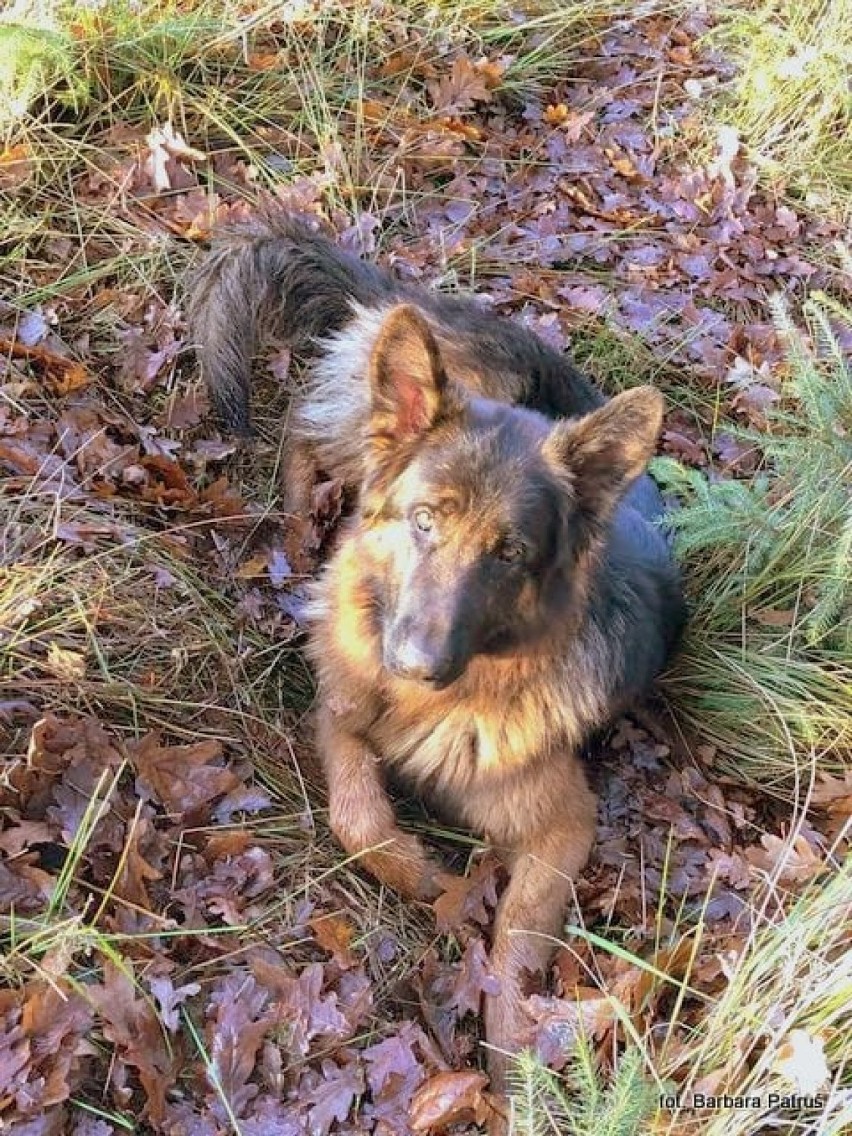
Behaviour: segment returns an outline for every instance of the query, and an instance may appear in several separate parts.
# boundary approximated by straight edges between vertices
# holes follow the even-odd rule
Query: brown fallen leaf
[[[452,993],[451,1005],[460,1015],[478,1012],[483,993],[499,996],[501,988],[499,979],[491,970],[484,943],[481,938],[474,937],[467,945],[456,973]]]
[[[207,739],[190,745],[176,746],[162,746],[158,733],[150,733],[128,747],[130,759],[138,774],[140,785],[173,814],[184,814],[234,789],[239,783],[239,778],[230,769],[215,763],[222,758],[222,744],[214,739]]]
[[[207,1075],[211,1088],[223,1092],[237,1117],[242,1115],[248,1105],[258,1094],[258,1086],[251,1080],[264,1037],[271,1028],[274,1020],[269,1008],[269,993],[250,975],[237,971],[225,976],[214,989],[208,1005],[206,1034],[210,1063]]]
[[[28,346],[15,339],[0,337],[0,354],[23,359],[42,375],[56,394],[63,395],[87,386],[93,379],[83,364],[60,355],[41,345]]]
[[[529,1037],[522,1040],[530,1042],[541,1060],[558,1070],[563,1068],[579,1037],[585,1037],[599,1040],[608,1036],[615,1026],[617,1019],[613,999],[597,987],[575,986],[570,999],[534,994],[526,998],[525,1011],[532,1023]]]
[[[128,833],[127,844],[120,872],[115,884],[115,895],[144,910],[151,910],[151,902],[147,887],[148,883],[162,878],[163,873],[150,863],[146,856],[144,846],[146,840],[154,846],[156,839],[150,819],[141,815]]]
[[[10,818],[7,814],[6,821],[7,826],[0,834],[0,852],[12,859],[18,857],[35,845],[48,843],[53,839],[54,831],[44,820],[19,820],[15,823],[10,823]]]
[[[666,430],[663,434],[663,448],[665,452],[671,453],[680,460],[687,464],[701,467],[707,465],[707,457],[704,447],[698,439],[689,437],[683,432],[675,430]]]
[[[262,549],[241,562],[234,574],[237,579],[256,579],[264,576],[270,559],[270,551],[267,549]]]
[[[494,909],[497,901],[497,877],[498,861],[494,857],[486,856],[475,865],[467,877],[444,873],[439,873],[439,883],[444,891],[433,903],[438,931],[454,930],[467,921],[483,926],[489,923],[491,917],[489,909]]]
[[[485,1074],[470,1070],[459,1072],[441,1072],[429,1078],[414,1094],[409,1111],[409,1118],[412,1129],[417,1133],[432,1134],[442,1133],[451,1125],[465,1122],[484,1123],[494,1112],[494,1107],[482,1091],[488,1080]]]
[[[245,829],[232,829],[224,832],[214,833],[208,836],[204,850],[204,855],[208,864],[213,864],[217,859],[226,858],[232,858],[242,855],[249,847],[251,843],[251,837]]]
[[[230,484],[227,478],[223,476],[218,478],[198,494],[199,503],[206,505],[214,516],[221,518],[244,516],[247,511],[247,506],[238,493]]]
[[[749,613],[754,620],[763,626],[778,627],[788,627],[793,625],[795,618],[795,611],[792,609],[787,610],[768,608],[762,608],[760,609],[751,609]]]
[[[328,1136],[332,1129],[339,1131],[337,1126],[346,1120],[355,1101],[364,1092],[364,1075],[357,1061],[351,1061],[339,1066],[335,1061],[325,1059],[321,1065],[322,1076],[317,1085],[305,1095],[309,1104],[309,1130],[313,1136]]]
[[[17,1102],[45,1109],[64,1101],[79,1086],[82,1076],[82,1038],[91,1025],[92,1015],[82,996],[64,985],[39,982],[25,987],[20,1020],[21,1030],[30,1047],[28,1067],[21,1074],[17,1089]]]
[[[802,834],[797,835],[792,843],[773,834],[766,833],[761,836],[761,847],[755,846],[746,849],[745,854],[750,863],[758,869],[771,874],[777,873],[779,881],[784,884],[805,883],[819,874],[825,869],[825,860]]]
[[[342,969],[347,969],[353,966],[357,961],[351,947],[355,928],[349,920],[339,914],[332,913],[327,915],[318,914],[309,919],[308,923],[318,944],[330,953]]]
[[[253,976],[271,995],[279,1019],[288,1023],[287,1049],[291,1058],[303,1059],[310,1051],[315,1038],[325,1038],[328,1043],[349,1038],[354,1028],[341,1011],[337,992],[326,988],[327,974],[320,963],[311,963],[295,975],[280,959],[273,962],[266,958],[254,957],[249,960]]]
[[[454,60],[450,74],[443,76],[437,80],[427,82],[427,89],[437,112],[452,112],[469,108],[476,102],[488,102],[492,96],[491,92],[496,83],[494,74],[483,70],[481,66],[473,64],[467,56],[461,55]]]
[[[186,389],[175,389],[166,400],[164,411],[165,420],[170,429],[182,430],[190,428],[198,424],[209,412],[209,403],[206,392],[203,388],[196,384]]]
[[[141,458],[138,464],[150,474],[150,482],[142,487],[141,494],[145,500],[168,506],[191,507],[197,499],[197,493],[191,485],[183,468],[175,461],[161,454],[153,454]]]
[[[281,66],[281,57],[280,53],[273,51],[255,51],[248,54],[246,61],[248,68],[253,71],[266,71],[273,70]]]
[[[26,438],[0,437],[0,464],[8,468],[16,475],[47,480],[53,479],[60,480],[67,484],[74,485],[73,473],[58,454],[45,452]]]
[[[0,721],[5,723],[35,721],[39,716],[39,711],[33,703],[25,699],[18,698],[14,699],[8,699],[0,701]]]
[[[569,117],[570,113],[569,109],[565,103],[560,103],[556,104],[548,104],[545,109],[542,115],[543,121],[549,125],[554,126],[561,126]]]
[[[0,152],[0,189],[7,191],[13,191],[22,187],[30,179],[37,167],[37,160],[27,144],[22,142],[5,148]]]
[[[55,882],[53,877],[33,864],[28,862],[32,857],[26,856],[8,863],[4,860],[0,860],[0,909],[5,915],[15,910],[18,914],[35,912],[42,910],[51,897]]]
[[[36,771],[56,774],[80,759],[87,758],[96,763],[99,769],[114,768],[121,764],[122,758],[114,740],[99,722],[90,717],[62,716],[48,714],[33,725],[27,760],[28,767]]]
[[[641,173],[629,156],[607,147],[604,152],[611,163],[616,172],[629,180],[644,180]]]
[[[136,1069],[146,1100],[143,1112],[156,1129],[161,1123],[164,1113],[167,1093],[175,1084],[177,1057],[170,1047],[151,1001],[137,985],[129,960],[125,958],[120,967],[108,961],[104,965],[103,983],[86,986],[86,997],[100,1017],[103,1036],[116,1047],[116,1076],[122,1076],[122,1065],[130,1065]]]
[[[836,801],[844,801],[852,796],[852,769],[847,768],[844,772],[842,777],[836,777],[826,772],[821,771],[817,774],[816,783],[812,791],[811,799],[814,804],[831,806]]]

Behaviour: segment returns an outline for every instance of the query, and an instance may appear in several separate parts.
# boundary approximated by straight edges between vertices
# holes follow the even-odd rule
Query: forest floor
[[[844,212],[830,194],[768,177],[718,103],[737,71],[700,5],[541,4],[529,15],[491,4],[296,3],[234,9],[179,5],[104,4],[21,36],[16,107],[0,155],[0,555],[0,806],[0,1129],[21,1136],[109,1136],[127,1131],[172,1136],[271,1136],[472,1132],[487,1108],[477,1018],[500,874],[487,849],[412,809],[409,818],[468,879],[431,906],[400,902],[347,860],[331,838],[310,739],[311,676],[301,654],[303,593],[341,511],[339,485],[323,486],[308,524],[297,525],[277,508],[280,429],[295,371],[283,349],[271,354],[258,381],[257,440],[247,454],[216,429],[184,322],[187,281],[215,226],[247,217],[263,201],[322,216],[343,244],[425,285],[472,290],[576,359],[608,393],[645,381],[661,386],[670,405],[660,451],[710,483],[751,485],[768,467],[756,434],[774,433],[793,362],[773,294],[784,294],[801,350],[816,350],[800,315],[809,295],[847,303],[852,285]],[[748,766],[749,753],[777,741],[772,706],[735,724],[739,747],[693,709],[680,718],[675,666],[666,710],[622,720],[596,760],[601,801],[598,846],[581,880],[547,987],[528,996],[530,1056],[519,1071],[518,1133],[839,1133],[852,1130],[852,867],[852,705],[829,747],[792,740],[769,769]],[[772,634],[791,628],[799,612],[764,602],[742,616]],[[758,1096],[750,1107],[697,1108],[694,1093]],[[852,330],[832,321],[835,347],[849,349]],[[832,674],[850,674],[849,640]]]

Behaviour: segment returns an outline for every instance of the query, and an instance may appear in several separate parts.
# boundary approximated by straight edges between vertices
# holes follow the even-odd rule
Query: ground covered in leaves
[[[297,522],[276,512],[277,434],[293,375],[285,350],[269,359],[257,443],[247,456],[215,430],[186,336],[182,280],[215,224],[247,217],[261,197],[325,217],[343,243],[423,283],[475,287],[490,303],[577,357],[607,389],[656,380],[671,399],[662,449],[714,477],[749,477],[761,464],[761,451],[735,434],[738,423],[760,427],[779,396],[785,354],[765,301],[777,289],[796,300],[815,287],[845,296],[840,223],[761,185],[735,134],[707,123],[706,103],[730,76],[730,64],[703,43],[707,20],[698,14],[597,21],[569,62],[525,88],[510,49],[449,36],[436,55],[410,36],[400,15],[381,10],[384,51],[363,62],[364,96],[311,148],[286,109],[251,124],[251,150],[199,112],[150,120],[60,115],[56,175],[40,152],[49,106],[0,157],[0,192],[16,219],[6,240],[0,330],[0,456],[3,521],[0,894],[4,951],[0,966],[0,1125],[20,1136],[107,1136],[124,1131],[179,1136],[467,1132],[488,1114],[475,1017],[488,975],[488,928],[502,879],[490,854],[414,812],[412,818],[468,876],[428,910],[379,892],[329,841],[310,747],[310,678],[298,653],[305,579],[315,571],[341,510],[339,486],[319,486],[313,516]],[[605,1084],[626,1041],[641,1038],[652,1100],[666,1090],[735,1091],[746,1070],[764,1061],[763,1084],[842,1099],[842,1070],[828,1065],[841,1020],[822,1033],[744,1019],[725,1053],[696,1056],[696,1039],[758,937],[847,854],[852,778],[813,774],[806,812],[715,772],[714,749],[652,711],[622,723],[594,763],[602,799],[598,848],[583,878],[547,988],[529,992],[529,1044],[547,1066],[570,1073],[575,1038],[588,1041]],[[248,40],[240,75],[256,82],[297,63],[298,21],[285,46],[274,22]],[[658,1131],[709,1132],[702,1113],[649,1107],[647,1123]]]

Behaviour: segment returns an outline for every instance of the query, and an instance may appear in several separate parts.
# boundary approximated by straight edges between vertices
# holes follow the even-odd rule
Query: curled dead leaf
[[[745,854],[749,862],[760,870],[777,876],[779,881],[786,884],[805,883],[823,871],[825,867],[824,859],[802,834],[797,835],[792,842],[766,832],[761,838],[761,847],[754,846],[745,850]]]
[[[317,914],[308,921],[317,943],[330,953],[343,970],[351,967],[357,962],[351,946],[354,933],[354,928],[350,921],[341,915],[332,913],[327,915]]]
[[[567,120],[570,113],[566,103],[559,103],[557,104],[548,104],[545,109],[542,115],[543,121],[549,125],[555,126],[559,126]]]
[[[441,1072],[429,1078],[414,1094],[409,1111],[409,1121],[414,1132],[430,1136],[444,1132],[451,1125],[465,1122],[484,1123],[495,1111],[483,1090],[488,1078],[484,1074],[473,1071]]]
[[[83,364],[60,355],[41,345],[28,346],[16,339],[12,340],[0,337],[0,354],[25,360],[48,384],[51,390],[56,394],[63,395],[87,386],[91,381],[91,376]]]

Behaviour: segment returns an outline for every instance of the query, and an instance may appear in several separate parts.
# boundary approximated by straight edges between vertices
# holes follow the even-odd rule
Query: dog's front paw
[[[364,867],[382,882],[403,896],[427,902],[434,900],[441,891],[438,881],[441,869],[439,864],[429,856],[419,838],[396,829],[380,841],[376,841],[374,847],[364,850],[359,858]]]

